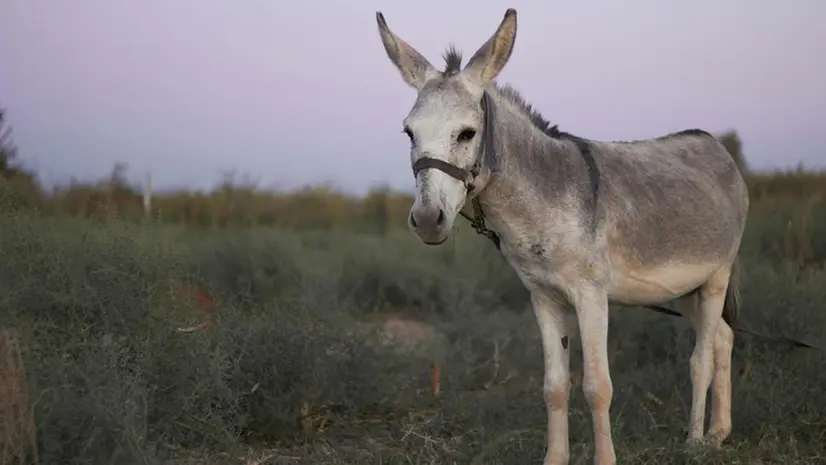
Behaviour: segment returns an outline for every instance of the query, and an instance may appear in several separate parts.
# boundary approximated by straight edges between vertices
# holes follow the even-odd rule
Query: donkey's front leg
[[[595,284],[587,284],[572,292],[572,299],[576,309],[576,313],[579,324],[583,356],[583,390],[591,410],[595,444],[594,463],[598,465],[615,465],[616,459],[612,438],[609,412],[612,400],[613,388],[609,370],[607,350],[608,320],[608,300],[606,291]]]
[[[566,465],[569,461],[568,406],[570,384],[569,363],[570,357],[569,352],[570,334],[573,324],[570,308],[565,299],[556,294],[543,291],[533,291],[531,295],[532,303],[540,328],[543,345],[545,366],[544,381],[544,395],[548,416],[548,446],[543,465]]]

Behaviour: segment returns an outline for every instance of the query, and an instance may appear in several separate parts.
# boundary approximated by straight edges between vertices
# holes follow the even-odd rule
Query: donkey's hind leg
[[[709,443],[718,446],[727,439],[732,430],[731,407],[731,361],[734,335],[732,328],[721,318],[717,328],[717,333],[714,344],[714,372],[712,384],[712,394],[711,417],[709,428],[705,438]]]
[[[692,444],[702,442],[703,436],[707,394],[713,378],[712,417],[708,439],[718,443],[726,438],[731,429],[730,406],[731,389],[730,370],[731,344],[733,337],[730,327],[722,320],[722,314],[730,271],[728,266],[719,270],[695,292],[679,299],[675,302],[680,312],[688,319],[696,333],[695,347],[690,359],[690,371],[693,390],[688,442]]]

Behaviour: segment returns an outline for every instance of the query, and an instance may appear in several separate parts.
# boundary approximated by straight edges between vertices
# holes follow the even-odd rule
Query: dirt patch
[[[445,342],[444,335],[437,330],[432,325],[396,314],[387,316],[376,324],[376,328],[380,335],[382,343],[389,346],[396,346],[402,350],[411,351],[415,351],[429,346],[438,345]]]

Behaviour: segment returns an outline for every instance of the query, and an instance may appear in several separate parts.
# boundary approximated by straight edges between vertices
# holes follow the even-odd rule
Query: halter
[[[473,164],[468,170],[440,159],[425,157],[419,158],[412,166],[414,177],[422,170],[430,168],[439,170],[458,180],[464,184],[466,189],[466,195],[470,195],[475,190],[475,182],[481,171],[482,166],[485,161],[489,169],[494,170],[498,162],[494,148],[493,129],[494,107],[488,93],[484,92],[481,102],[484,121],[484,134],[480,149]],[[485,217],[477,194],[471,201],[474,213],[472,218],[460,210],[459,214],[469,221],[476,232],[489,238],[497,249],[501,250],[500,238],[495,232],[486,227]]]

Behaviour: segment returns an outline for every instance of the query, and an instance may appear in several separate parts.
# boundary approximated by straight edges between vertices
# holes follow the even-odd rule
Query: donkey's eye
[[[415,140],[412,132],[409,127],[405,127],[403,130],[403,132],[407,135],[410,140],[410,143],[413,144]]]
[[[456,139],[460,142],[466,142],[470,140],[476,135],[476,131],[472,129],[468,128],[466,128],[461,131]]]

